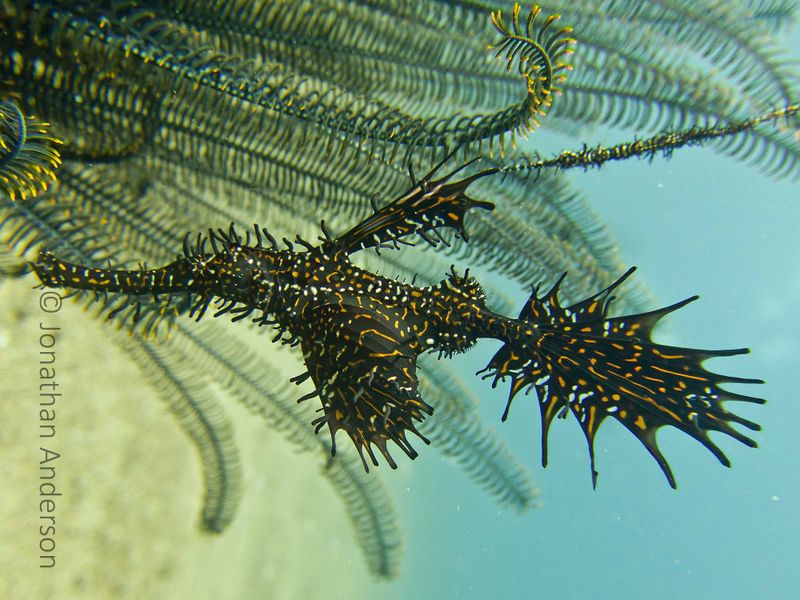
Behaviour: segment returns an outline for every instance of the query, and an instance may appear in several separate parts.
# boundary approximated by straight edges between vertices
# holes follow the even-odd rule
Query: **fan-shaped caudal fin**
[[[701,442],[726,466],[730,466],[727,456],[710,440],[709,431],[720,431],[751,447],[757,444],[730,425],[737,424],[752,430],[760,430],[758,425],[725,409],[724,401],[739,401],[763,403],[763,399],[733,393],[718,387],[722,383],[763,383],[759,380],[725,376],[707,371],[701,364],[708,358],[746,353],[747,349],[705,350],[667,346],[655,343],[651,339],[653,327],[663,316],[680,308],[697,298],[693,297],[664,308],[645,313],[609,318],[607,314],[613,291],[633,272],[633,268],[609,287],[595,295],[568,307],[560,306],[558,292],[563,277],[542,297],[535,288],[516,321],[520,338],[504,345],[486,366],[487,377],[494,377],[493,386],[508,376],[512,381],[504,420],[513,397],[522,389],[536,388],[542,419],[542,463],[547,465],[547,442],[549,427],[556,416],[565,417],[568,411],[575,415],[587,439],[590,454],[593,486],[597,476],[594,461],[594,438],[601,424],[609,415],[620,422],[637,437],[658,463],[673,488],[677,486],[668,463],[657,446],[656,433],[662,426],[673,426]]]
[[[412,173],[412,185],[409,190],[386,206],[378,210],[369,217],[338,238],[337,242],[349,253],[365,248],[374,247],[378,248],[388,243],[393,243],[415,233],[434,246],[436,241],[429,233],[439,236],[438,228],[453,227],[464,240],[468,239],[463,224],[465,212],[474,207],[491,210],[495,207],[492,203],[470,199],[464,191],[476,179],[496,173],[496,168],[484,170],[462,179],[448,183],[452,177],[474,162],[474,160],[464,164],[437,180],[432,180],[433,176],[453,154],[447,156],[419,181],[415,181]]]

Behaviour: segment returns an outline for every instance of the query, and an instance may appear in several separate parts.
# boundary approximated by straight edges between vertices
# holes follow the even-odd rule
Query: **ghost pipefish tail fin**
[[[546,293],[540,296],[536,288],[510,329],[509,339],[482,372],[488,372],[484,377],[493,377],[493,386],[508,376],[511,385],[505,417],[512,400],[522,390],[536,389],[542,420],[542,462],[546,467],[548,431],[554,418],[571,413],[576,417],[588,442],[593,485],[597,477],[594,455],[594,438],[605,418],[613,417],[633,433],[655,459],[674,489],[676,482],[669,465],[656,443],[657,430],[664,426],[673,426],[699,441],[714,454],[723,465],[730,466],[730,461],[709,436],[710,431],[720,431],[753,448],[756,442],[731,426],[737,424],[752,430],[760,430],[758,425],[727,410],[723,404],[728,401],[763,403],[763,399],[730,392],[720,387],[722,383],[763,383],[759,380],[724,376],[706,370],[701,364],[707,359],[746,353],[747,349],[707,350],[668,346],[652,342],[651,335],[654,327],[661,318],[695,300],[696,296],[654,311],[618,317],[608,317],[614,290],[632,273],[632,268],[605,290],[568,307],[561,307],[558,293],[563,277]]]

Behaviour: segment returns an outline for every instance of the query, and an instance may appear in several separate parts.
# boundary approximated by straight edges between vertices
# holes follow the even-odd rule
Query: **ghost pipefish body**
[[[542,462],[546,466],[548,430],[555,417],[573,413],[587,438],[593,482],[596,486],[593,441],[602,422],[610,417],[625,425],[655,458],[672,488],[677,482],[656,443],[656,430],[669,424],[701,442],[727,467],[731,463],[708,434],[718,430],[749,446],[757,444],[732,425],[758,430],[760,426],[725,409],[724,401],[765,402],[720,388],[720,383],[757,383],[761,380],[723,376],[704,369],[705,359],[745,353],[747,349],[703,350],[662,345],[651,340],[652,329],[663,316],[693,301],[695,297],[649,312],[612,318],[608,314],[614,291],[633,272],[633,268],[598,293],[564,308],[559,301],[559,287],[566,274],[546,293],[535,288],[516,319],[489,310],[480,284],[467,273],[461,275],[454,270],[436,286],[417,287],[366,271],[350,262],[350,255],[362,249],[396,247],[414,234],[435,245],[441,228],[452,228],[465,242],[464,215],[471,209],[493,210],[493,203],[470,198],[465,191],[476,179],[526,167],[521,165],[488,169],[460,178],[455,177],[471,162],[435,180],[447,157],[427,174],[397,198],[340,236],[333,238],[322,221],[323,236],[316,245],[297,238],[301,251],[290,242],[282,249],[266,228],[255,227],[243,237],[233,227],[184,240],[182,255],[172,263],[158,269],[120,270],[92,268],[68,263],[43,250],[33,268],[44,286],[92,290],[98,293],[148,294],[190,298],[189,314],[199,320],[213,300],[221,304],[214,317],[230,312],[237,321],[255,313],[254,321],[277,328],[276,339],[301,347],[307,372],[292,381],[311,379],[315,390],[299,399],[321,398],[322,415],[312,422],[317,432],[327,424],[336,454],[336,431],[343,429],[357,448],[365,467],[378,464],[376,448],[392,468],[397,467],[387,445],[390,440],[412,459],[418,456],[407,434],[428,442],[416,426],[434,411],[419,394],[416,368],[418,355],[428,351],[449,357],[470,348],[481,338],[497,339],[503,344],[483,371],[494,385],[508,378],[511,385],[503,420],[515,395],[535,389],[542,418]],[[670,140],[646,145],[626,156],[649,155],[685,144],[680,135]],[[725,130],[712,128],[692,136],[730,135]],[[526,168],[562,168],[539,162]],[[572,160],[572,166],[586,166],[588,161]],[[620,159],[613,151],[607,160]]]

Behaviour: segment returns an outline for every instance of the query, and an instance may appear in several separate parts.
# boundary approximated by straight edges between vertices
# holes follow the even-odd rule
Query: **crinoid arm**
[[[524,171],[540,171],[548,169],[564,170],[576,168],[598,168],[609,162],[622,161],[634,158],[651,159],[659,154],[668,159],[676,149],[751,133],[760,126],[770,123],[796,129],[792,122],[800,112],[800,105],[794,104],[759,115],[749,119],[703,127],[696,126],[685,130],[661,132],[650,137],[608,146],[584,147],[579,150],[567,150],[549,159],[537,159],[500,168],[499,173],[506,173]],[[787,173],[794,169],[795,163],[785,153],[775,152],[771,159],[774,164],[772,168],[776,174],[780,172]]]
[[[763,399],[727,391],[719,386],[723,383],[763,383],[759,380],[720,375],[704,369],[703,362],[707,359],[746,353],[747,349],[705,350],[663,345],[651,341],[652,329],[661,318],[695,300],[696,296],[654,311],[618,317],[608,317],[614,290],[632,273],[631,269],[606,289],[571,306],[562,307],[557,293],[564,276],[542,297],[535,288],[516,321],[529,338],[506,343],[486,366],[487,377],[494,377],[493,386],[507,377],[512,381],[508,405],[521,390],[536,389],[542,420],[542,462],[546,467],[548,432],[553,419],[571,412],[577,419],[587,439],[590,454],[593,485],[597,477],[594,456],[594,440],[600,425],[609,417],[616,419],[635,435],[655,459],[674,489],[676,482],[669,465],[656,443],[656,434],[661,427],[672,426],[698,440],[712,452],[723,465],[730,466],[729,460],[708,434],[713,431],[722,432],[751,447],[756,447],[755,441],[735,429],[733,423],[758,431],[758,425],[727,410],[723,404],[728,401],[763,403]]]
[[[397,468],[386,444],[391,440],[412,459],[418,455],[406,437],[407,432],[413,433],[427,444],[428,440],[417,431],[416,424],[434,411],[419,395],[416,368],[418,349],[415,337],[411,334],[402,315],[403,309],[358,296],[342,296],[338,302],[315,308],[307,315],[310,326],[300,337],[302,350],[308,371],[316,389],[300,399],[304,400],[318,395],[322,402],[323,415],[314,421],[318,431],[327,424],[332,438],[332,453],[336,453],[335,434],[340,429],[345,430],[355,445],[367,470],[366,454],[374,466],[379,464],[372,447],[377,448],[392,468]]]
[[[415,233],[435,246],[436,240],[428,234],[438,235],[439,228],[454,228],[465,241],[467,236],[464,226],[464,215],[470,208],[495,209],[492,203],[472,199],[466,195],[465,190],[476,179],[496,173],[497,169],[484,170],[462,179],[450,182],[454,176],[477,160],[473,159],[438,179],[432,179],[436,173],[453,154],[446,157],[417,182],[412,175],[412,185],[409,190],[338,238],[337,242],[349,253],[365,248],[379,248],[386,244],[395,243]]]
[[[56,179],[56,173],[61,164],[61,157],[57,147],[61,142],[50,134],[48,124],[31,117],[25,116],[19,106],[13,101],[0,99],[0,193],[6,194],[13,200],[33,197],[47,190]]]

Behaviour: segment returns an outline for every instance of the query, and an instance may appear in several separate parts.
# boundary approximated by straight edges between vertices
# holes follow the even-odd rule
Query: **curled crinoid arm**
[[[509,72],[516,64],[519,73],[527,80],[528,95],[524,104],[525,119],[521,122],[517,129],[528,131],[539,125],[537,116],[543,116],[552,103],[552,95],[561,91],[558,84],[564,81],[571,67],[564,61],[573,51],[572,47],[576,40],[570,36],[573,27],[568,26],[560,28],[556,25],[561,16],[555,14],[540,20],[541,10],[537,4],[531,10],[523,28],[520,22],[521,5],[515,2],[512,11],[511,27],[504,22],[501,9],[491,12],[492,25],[503,35],[502,39],[490,47],[497,49],[496,57],[506,59]]]
[[[57,146],[61,143],[49,133],[49,125],[35,118],[25,116],[15,102],[4,100],[0,102],[0,192],[5,193],[13,200],[33,197],[47,190],[56,180],[56,172],[61,164],[61,159]]]

